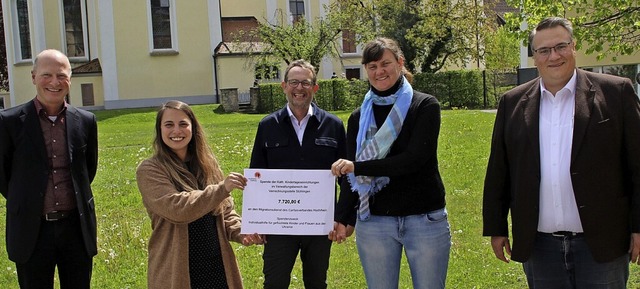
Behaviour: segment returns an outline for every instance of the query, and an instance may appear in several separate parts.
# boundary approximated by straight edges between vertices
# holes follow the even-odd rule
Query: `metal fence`
[[[250,91],[246,90],[248,91],[238,91],[238,104],[246,104],[250,103]]]

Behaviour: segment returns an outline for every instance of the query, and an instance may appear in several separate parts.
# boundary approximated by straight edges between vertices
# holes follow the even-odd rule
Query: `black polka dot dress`
[[[191,286],[192,289],[228,289],[227,283],[216,226],[216,218],[211,213],[206,215],[188,225],[189,243],[189,270]]]

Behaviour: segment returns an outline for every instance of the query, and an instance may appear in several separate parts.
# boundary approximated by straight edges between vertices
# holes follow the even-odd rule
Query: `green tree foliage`
[[[495,16],[488,2],[483,4],[481,0],[340,0],[323,7],[327,13],[324,17],[307,21],[303,18],[291,25],[282,11],[278,11],[276,23],[262,21],[254,32],[245,31],[242,35],[237,35],[236,39],[247,39],[246,35],[251,34],[251,42],[257,45],[266,44],[258,50],[247,45],[245,52],[260,51],[265,53],[252,53],[253,58],[263,59],[268,58],[281,60],[288,64],[295,59],[304,58],[317,67],[323,57],[339,56],[343,31],[355,33],[355,44],[362,44],[378,36],[385,36],[397,40],[405,55],[407,67],[413,72],[435,72],[448,65],[463,65],[476,62],[478,67],[483,63],[485,40],[495,28]]]
[[[339,10],[342,15],[348,15],[348,21],[341,26],[355,32],[362,37],[357,40],[359,44],[376,36],[384,36],[392,38],[398,41],[405,55],[408,68],[414,72],[435,72],[450,64],[464,65],[470,63],[477,63],[478,68],[483,61],[486,37],[495,29],[495,15],[492,11],[490,1],[470,0],[451,1],[447,0],[371,0],[364,1],[355,0],[341,0],[339,4],[332,7],[334,11]]]
[[[318,18],[308,21],[303,17],[298,19],[295,23],[289,24],[288,19],[280,9],[276,18],[276,23],[270,23],[266,21],[259,22],[257,30],[251,31],[244,31],[238,35],[234,35],[236,39],[250,39],[249,45],[245,46],[246,51],[251,53],[256,63],[273,63],[274,60],[283,61],[288,64],[297,59],[304,59],[308,61],[318,69],[324,56],[333,56],[338,55],[336,41],[341,31],[337,21],[332,21],[332,17],[327,17],[323,19]],[[253,53],[250,51],[258,51],[261,53]],[[260,45],[260,49],[255,48]]]
[[[488,39],[485,49],[486,72],[487,82],[487,93],[493,95],[493,103],[497,103],[499,96],[514,85],[510,81],[519,64],[519,56],[520,46],[516,36],[510,30],[508,26],[502,26],[495,31]]]
[[[485,57],[484,55],[487,70],[503,73],[508,72],[513,72],[519,64],[519,52],[520,46],[515,35],[509,31],[508,27],[502,26],[496,30],[493,34],[488,37],[485,49]]]
[[[542,19],[549,16],[556,16],[568,18],[573,24],[578,47],[585,46],[584,53],[591,54],[596,53],[598,60],[610,55],[615,62],[617,55],[631,55],[640,48],[640,2],[636,0],[579,0],[563,1],[541,0],[506,0],[512,7],[521,7],[521,12],[507,17],[508,22],[511,27],[520,27],[520,24],[526,21],[528,29],[519,33],[519,38],[526,42],[529,31]]]

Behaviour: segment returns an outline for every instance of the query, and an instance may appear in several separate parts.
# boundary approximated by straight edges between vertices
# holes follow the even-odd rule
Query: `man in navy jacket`
[[[291,63],[285,71],[285,77],[281,85],[287,97],[288,103],[284,108],[265,117],[259,124],[251,158],[250,168],[281,169],[330,169],[333,162],[346,156],[345,141],[346,136],[343,123],[340,119],[312,104],[313,97],[318,88],[314,66],[303,60],[298,60]],[[289,289],[291,271],[299,251],[302,263],[304,286],[308,289],[327,289],[326,278],[328,268],[331,243],[327,236],[267,235],[263,257],[264,262],[263,273],[265,274],[264,289]],[[326,194],[335,194],[334,190]]]

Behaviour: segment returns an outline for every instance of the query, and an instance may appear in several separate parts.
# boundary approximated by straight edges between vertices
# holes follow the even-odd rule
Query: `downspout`
[[[84,1],[85,13],[86,16],[85,21],[86,30],[85,32],[87,36],[87,41],[86,45],[89,46],[85,48],[85,51],[89,51],[88,52],[86,56],[88,61],[90,61],[92,60],[91,55],[93,51],[92,52],[91,45],[91,41],[90,37],[91,37],[89,29],[89,22],[88,5],[87,0]]]
[[[214,54],[212,55],[213,59],[214,71],[214,76],[215,94],[217,103],[221,103],[219,95],[218,77],[217,60],[217,55],[220,47],[219,43],[216,48],[214,50]],[[220,20],[220,24],[222,23],[222,11],[221,2],[223,1],[217,1],[218,3],[218,8]],[[224,39],[219,39],[223,42],[224,42]],[[222,30],[222,25],[220,25],[220,30],[221,28]]]
[[[217,60],[217,53],[218,49],[217,48],[214,52],[213,56],[212,54],[214,69],[214,80],[215,90],[216,102],[219,103],[220,103],[219,93],[218,79]]]

